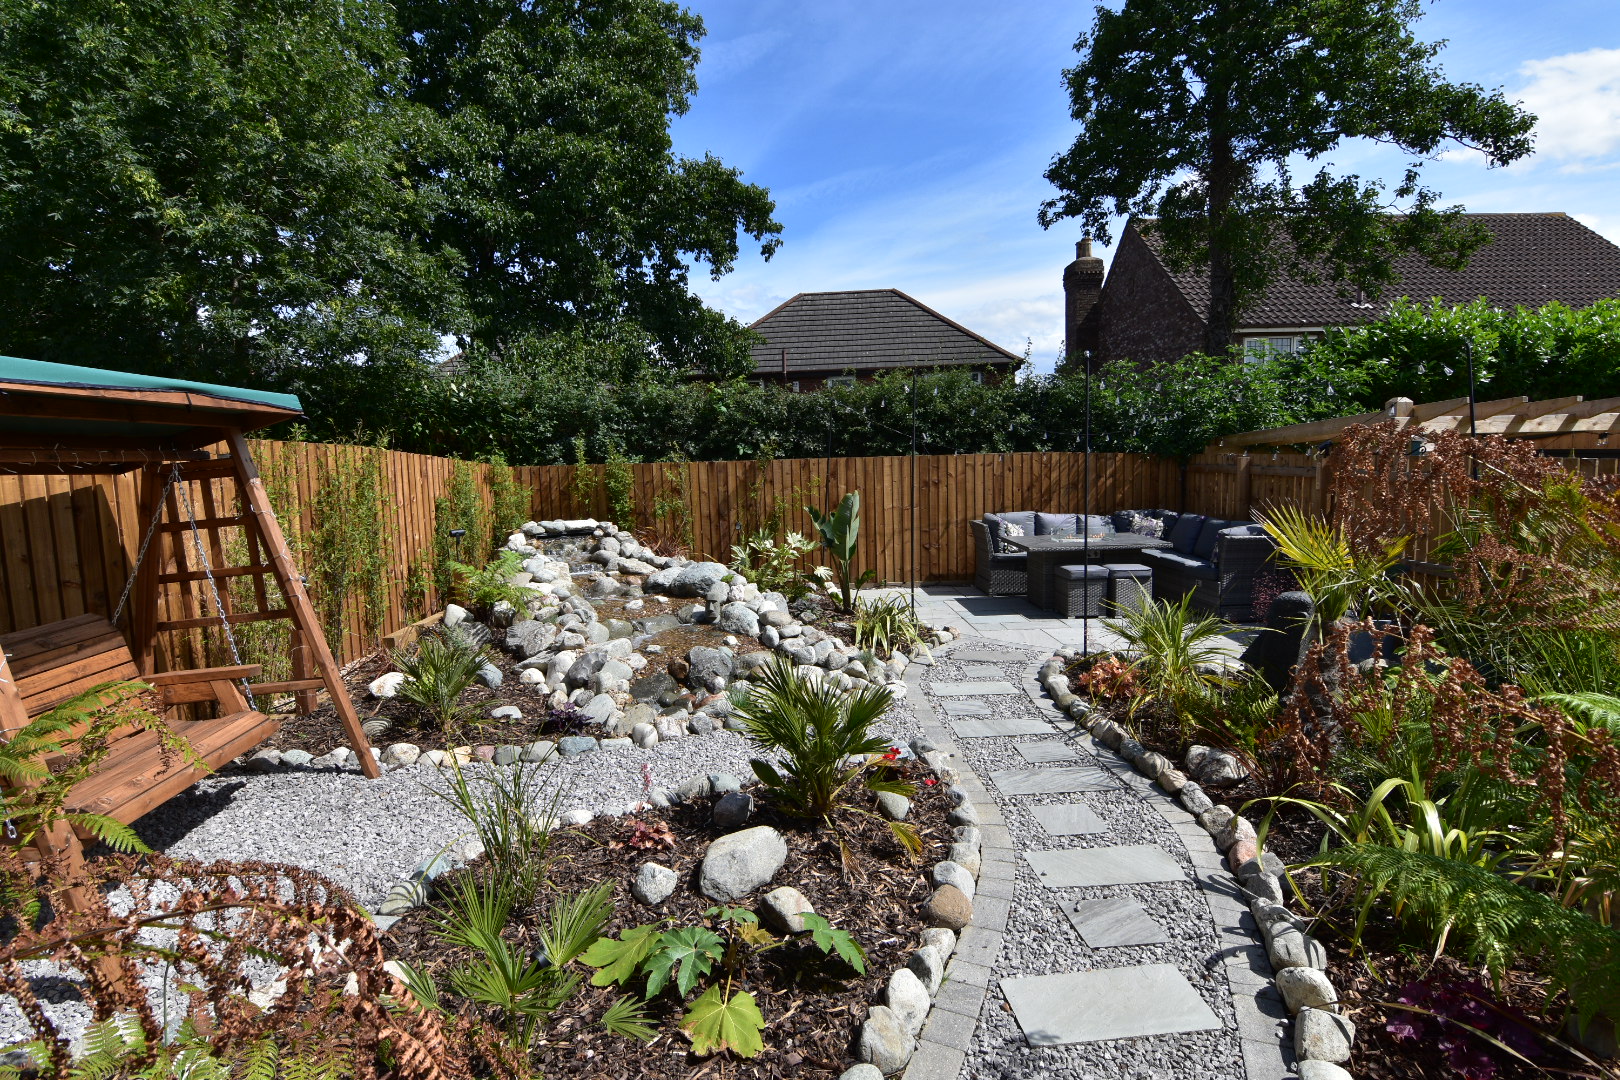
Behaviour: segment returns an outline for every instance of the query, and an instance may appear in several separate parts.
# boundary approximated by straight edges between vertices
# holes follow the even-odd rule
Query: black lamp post
[[[1081,524],[1083,543],[1083,563],[1090,569],[1090,548],[1089,509],[1091,498],[1091,480],[1090,457],[1092,446],[1091,385],[1092,379],[1090,350],[1082,350],[1084,366],[1084,430],[1083,453],[1083,495],[1081,509]],[[1090,616],[1083,614],[1082,637],[1082,653],[1089,657],[1089,632]],[[1085,591],[1083,595],[1089,596],[1090,584],[1089,578],[1083,584]]]

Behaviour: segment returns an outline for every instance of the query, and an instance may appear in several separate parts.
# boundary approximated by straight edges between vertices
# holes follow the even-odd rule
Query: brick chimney
[[[1063,274],[1063,286],[1065,294],[1065,340],[1069,357],[1077,359],[1080,352],[1086,350],[1092,352],[1094,362],[1098,346],[1098,321],[1100,314],[1098,306],[1104,281],[1103,261],[1091,254],[1091,240],[1088,236],[1076,244],[1076,259],[1066,267]]]

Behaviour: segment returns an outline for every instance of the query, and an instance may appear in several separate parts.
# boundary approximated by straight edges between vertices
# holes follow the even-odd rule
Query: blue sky
[[[1091,4],[964,0],[826,0],[813,4],[768,0],[687,0],[708,25],[694,107],[672,127],[678,152],[695,156],[709,150],[773,192],[785,243],[768,264],[752,249],[718,282],[695,269],[693,286],[708,302],[747,323],[799,291],[897,287],[1017,353],[1030,343],[1037,370],[1050,370],[1062,338],[1060,275],[1078,237],[1073,224],[1041,230],[1035,211],[1052,190],[1042,177],[1045,167],[1074,138],[1060,71],[1074,62],[1073,41],[1091,23]],[[1534,159],[1507,169],[1487,170],[1473,153],[1448,153],[1425,169],[1428,181],[1450,201],[1478,211],[1566,211],[1620,243],[1620,5],[1611,0],[1556,0],[1533,5],[1495,0],[1439,0],[1425,8],[1420,34],[1451,43],[1439,58],[1451,78],[1503,88],[1542,117]],[[1328,159],[1340,170],[1394,177],[1404,160],[1385,148],[1347,145]]]

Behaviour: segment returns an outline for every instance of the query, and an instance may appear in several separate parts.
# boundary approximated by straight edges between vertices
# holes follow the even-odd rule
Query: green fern
[[[1547,896],[1471,863],[1369,843],[1336,848],[1321,854],[1308,865],[1336,868],[1356,876],[1364,893],[1379,897],[1403,924],[1420,926],[1433,938],[1436,955],[1455,941],[1470,959],[1486,967],[1498,984],[1515,957],[1531,958],[1543,965],[1555,988],[1567,991],[1583,1023],[1598,1013],[1620,1014],[1620,929],[1602,925],[1582,913],[1565,908]]]
[[[86,1028],[78,1057],[59,1080],[234,1080],[346,1080],[353,1075],[352,1062],[343,1054],[308,1055],[298,1052],[288,1053],[270,1038],[255,1041],[230,1057],[221,1057],[187,1019],[168,1043],[151,1048],[139,1023],[132,1014],[125,1013],[92,1023]],[[50,1066],[50,1053],[44,1042],[4,1048],[9,1051],[21,1050],[30,1058],[29,1075],[37,1075]],[[0,1067],[0,1080],[22,1080],[24,1070],[14,1065]]]
[[[1534,698],[1535,702],[1553,705],[1565,712],[1579,727],[1583,733],[1596,728],[1606,729],[1611,736],[1620,736],[1620,697],[1605,693],[1590,691],[1572,692],[1549,692]]]

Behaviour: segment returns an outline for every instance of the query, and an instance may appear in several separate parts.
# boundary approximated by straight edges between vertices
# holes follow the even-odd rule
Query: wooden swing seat
[[[251,709],[238,682],[261,673],[259,664],[166,672],[142,677],[122,635],[104,616],[89,614],[0,636],[0,649],[11,663],[12,675],[28,717],[35,717],[93,687],[114,680],[142,680],[154,686],[166,706],[212,702],[218,706],[216,718],[187,721],[176,719],[173,708],[168,709],[168,726],[187,741],[204,766],[195,765],[173,753],[165,754],[155,732],[133,729],[112,733],[109,752],[94,773],[74,787],[67,801],[67,810],[104,815],[128,825],[191,786],[210,772],[263,744],[277,732],[280,718]]]

